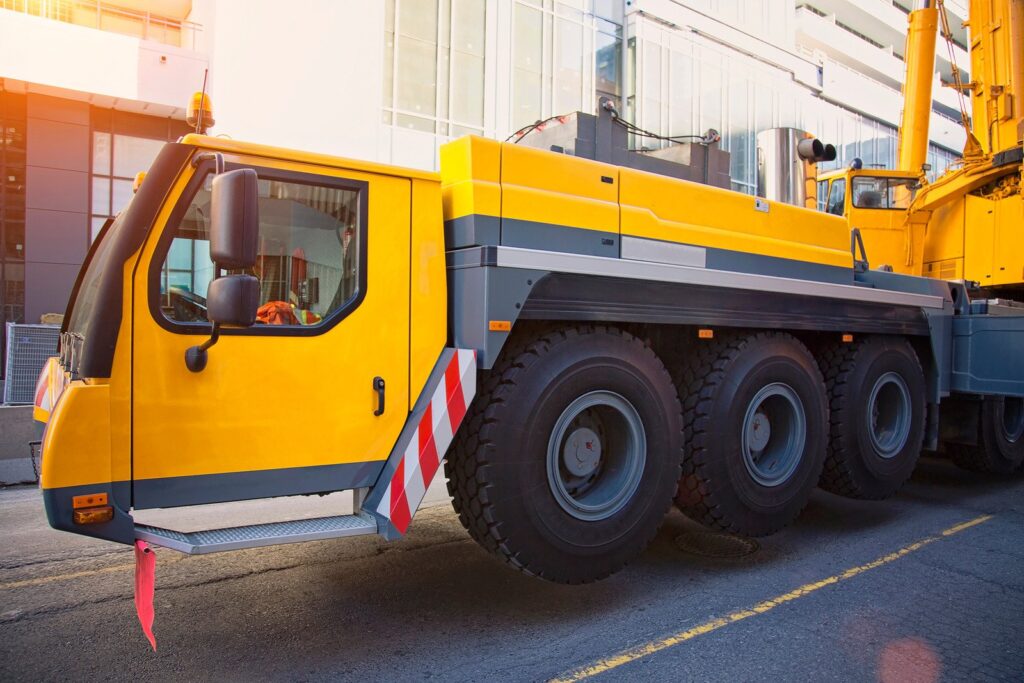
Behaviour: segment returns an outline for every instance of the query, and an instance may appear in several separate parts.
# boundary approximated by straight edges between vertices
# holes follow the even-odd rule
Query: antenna
[[[199,134],[205,132],[201,129],[204,122],[204,112],[207,86],[208,72],[208,67],[204,71],[204,75],[199,106],[199,114],[196,121],[196,133]]]

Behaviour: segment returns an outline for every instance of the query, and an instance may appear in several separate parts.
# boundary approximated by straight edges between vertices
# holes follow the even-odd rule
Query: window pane
[[[93,216],[90,221],[90,242],[94,241],[97,237],[101,229],[108,219],[105,217],[97,217]]]
[[[192,271],[192,266],[193,242],[196,241],[191,239],[175,238],[172,242],[167,257],[166,264],[169,269],[176,270],[183,270]]]
[[[484,75],[484,58],[457,52],[452,52],[452,82],[453,86],[452,97],[452,119],[460,123],[475,125],[483,125]]]
[[[259,251],[253,272],[260,279],[261,297],[257,324],[280,325],[312,325],[351,302],[358,295],[360,258],[359,190],[262,179],[259,191]],[[160,297],[162,310],[170,319],[182,322],[206,321],[206,292],[214,271],[209,255],[210,180],[191,202],[175,232],[174,239],[164,262]]]
[[[437,0],[402,0],[399,4],[399,30],[400,34],[426,41],[437,41]]]
[[[514,75],[513,91],[514,95],[513,127],[517,129],[534,122],[541,117],[541,74],[520,69],[516,69]]]
[[[888,193],[887,204],[888,208],[900,209],[904,209],[908,208],[915,195],[915,191],[916,181],[912,179],[890,179],[888,185]]]
[[[833,180],[828,199],[828,213],[843,216],[845,209],[844,203],[845,201],[845,179]]]
[[[402,114],[396,114],[395,119],[395,125],[399,127],[412,129],[430,133],[435,132],[435,123],[434,119],[430,119]]]
[[[99,215],[110,215],[110,180],[107,178],[93,177],[92,182],[92,213]]]
[[[133,194],[133,180],[114,179],[112,182],[112,188],[113,192],[112,199],[112,215],[120,212],[128,203],[131,199]]]
[[[398,43],[398,66],[396,72],[397,84],[397,105],[399,109],[431,116],[435,115],[436,83],[436,45],[399,36]]]
[[[113,175],[133,178],[140,171],[145,171],[149,169],[163,145],[164,141],[123,135],[115,135],[113,143]]]
[[[93,137],[93,143],[92,172],[96,174],[105,175],[110,175],[111,137],[110,133],[94,132]]]
[[[485,30],[485,13],[486,3],[475,0],[452,0],[452,34],[451,47],[456,50],[480,56],[484,56]]]
[[[596,90],[621,96],[620,68],[621,62],[621,40],[614,36],[599,32],[596,36]]]
[[[623,3],[619,0],[594,0],[593,5],[593,12],[595,16],[620,24],[623,24]]]
[[[514,65],[520,68],[538,72],[542,70],[543,49],[542,12],[517,4],[515,8],[514,33],[513,38]]]
[[[571,113],[582,108],[581,103],[583,42],[582,25],[575,22],[559,19],[556,23],[556,37],[557,51],[555,65],[556,86],[553,109],[555,113]]]

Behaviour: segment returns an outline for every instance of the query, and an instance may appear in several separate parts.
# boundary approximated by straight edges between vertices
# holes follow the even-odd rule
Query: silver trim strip
[[[701,247],[623,235],[621,239],[621,255],[623,259],[660,263],[702,268],[706,267],[706,249]]]
[[[543,270],[554,272],[700,285],[790,294],[873,303],[881,303],[943,309],[943,297],[822,282],[658,263],[498,246],[496,260],[498,267]]]

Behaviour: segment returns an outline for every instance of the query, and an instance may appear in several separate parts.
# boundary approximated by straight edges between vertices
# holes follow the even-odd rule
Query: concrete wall
[[[183,108],[191,94],[200,88],[208,61],[204,53],[11,11],[0,12],[0,74],[5,78],[100,96],[174,108]]]
[[[369,160],[378,159],[383,81],[384,2],[333,2],[322,0],[296,0],[285,5],[275,0],[207,0],[194,3],[193,18],[215,28],[201,33],[204,51],[209,51],[211,96],[218,125],[212,131],[238,139]]]

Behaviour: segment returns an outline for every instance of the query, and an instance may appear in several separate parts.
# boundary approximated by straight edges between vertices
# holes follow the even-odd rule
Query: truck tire
[[[554,328],[513,339],[488,377],[448,455],[445,470],[455,510],[472,537],[486,549],[526,573],[555,582],[575,584],[599,580],[617,571],[644,549],[655,534],[672,501],[681,466],[683,438],[681,408],[672,380],[659,358],[641,340],[620,329],[598,325]]]
[[[977,445],[946,443],[946,450],[956,465],[966,470],[996,474],[1010,474],[1016,471],[1024,470],[1024,398],[986,397],[982,402],[979,423],[979,433]]]
[[[789,334],[764,332],[737,336],[697,345],[677,379],[683,401],[687,446],[676,502],[683,513],[710,527],[748,536],[762,536],[774,533],[795,519],[805,506],[822,470],[828,421],[825,389],[820,370],[806,347]]]
[[[866,337],[859,342],[826,346],[818,355],[828,392],[830,412],[830,439],[824,468],[819,484],[825,490],[852,498],[879,500],[894,495],[911,475],[919,457],[924,437],[926,390],[925,377],[916,353],[907,341],[900,338]]]

